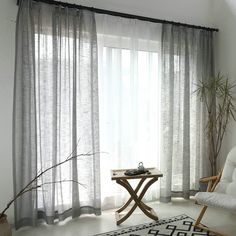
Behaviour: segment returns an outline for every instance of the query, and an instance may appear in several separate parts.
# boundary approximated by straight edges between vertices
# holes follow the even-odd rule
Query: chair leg
[[[201,211],[195,223],[195,226],[198,226],[200,223],[204,215],[207,208],[207,206],[204,206]]]
[[[227,236],[226,234],[222,233],[221,233],[210,228],[206,227],[205,226],[201,224],[201,221],[206,211],[207,207],[208,206],[204,206],[201,211],[194,225],[196,227],[204,230],[207,231],[211,232],[219,236]]]

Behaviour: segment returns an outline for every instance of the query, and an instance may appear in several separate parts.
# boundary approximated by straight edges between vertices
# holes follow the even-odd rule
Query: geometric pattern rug
[[[173,217],[167,219],[163,219],[155,222],[143,224],[126,228],[121,228],[123,229],[108,232],[96,235],[94,236],[119,236],[117,235],[126,236],[160,236],[158,235],[165,236],[215,236],[215,234],[210,233],[194,227],[193,225],[194,225],[195,220],[186,215],[181,215]]]

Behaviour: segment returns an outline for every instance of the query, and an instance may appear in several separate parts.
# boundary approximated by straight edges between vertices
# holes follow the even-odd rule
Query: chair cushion
[[[229,210],[230,211],[236,211],[236,197],[234,196],[222,193],[212,192],[200,192],[195,195],[195,198],[199,204],[207,206],[216,207],[218,207]]]
[[[221,193],[225,193],[229,195],[232,195],[236,197],[236,147],[232,148],[227,157],[222,175],[221,179],[217,186],[216,187],[215,192]]]

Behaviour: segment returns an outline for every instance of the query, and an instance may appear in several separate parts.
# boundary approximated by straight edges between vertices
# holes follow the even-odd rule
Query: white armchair
[[[195,226],[202,229],[210,231],[219,235],[225,235],[223,234],[208,228],[204,226],[200,223],[206,211],[207,207],[217,207],[234,212],[236,212],[236,147],[234,147],[229,153],[226,160],[223,172],[216,176],[205,178],[201,182],[208,182],[207,192],[200,192],[195,195],[196,202],[199,204],[204,205],[200,213],[198,218],[195,223]]]

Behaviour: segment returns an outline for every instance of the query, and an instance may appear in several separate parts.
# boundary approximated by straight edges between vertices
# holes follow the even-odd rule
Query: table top
[[[131,176],[125,175],[124,172],[131,169],[115,169],[111,170],[111,178],[112,180],[125,179],[133,179],[148,178],[159,177],[163,177],[163,175],[157,168],[153,167],[151,168],[144,168],[146,169],[150,172],[148,173],[147,173]]]

